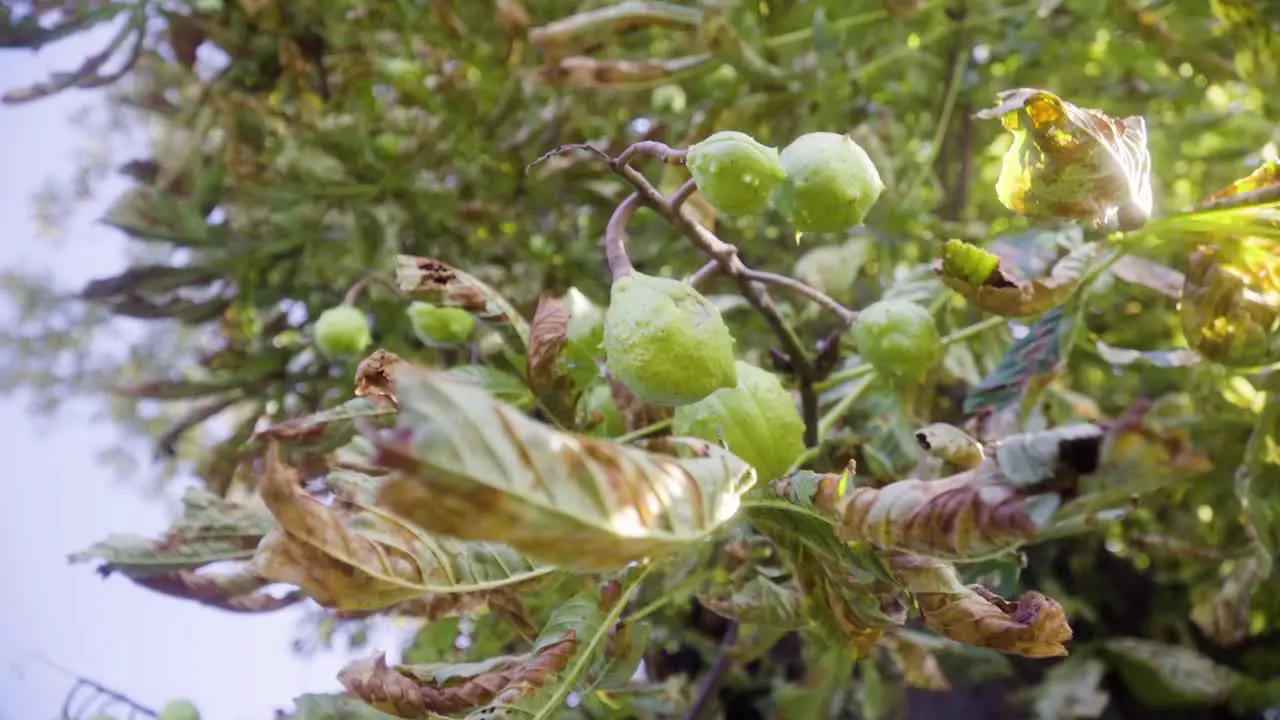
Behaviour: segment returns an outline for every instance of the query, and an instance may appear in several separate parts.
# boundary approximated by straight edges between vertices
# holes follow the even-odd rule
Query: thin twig
[[[1274,184],[1246,192],[1206,201],[1193,206],[1192,212],[1200,212],[1217,211],[1255,206],[1263,206],[1280,201],[1280,184]]]
[[[657,212],[705,253],[717,261],[722,271],[734,280],[743,296],[764,318],[789,356],[794,374],[798,382],[805,429],[805,442],[808,447],[817,446],[819,415],[817,395],[814,388],[815,373],[805,348],[790,326],[778,311],[767,291],[759,280],[750,276],[751,270],[739,259],[736,246],[726,243],[691,217],[672,205],[640,172],[621,161],[637,154],[624,152],[619,158],[610,161],[610,168],[629,182],[636,190],[643,202]],[[661,143],[647,140],[637,152],[665,159],[675,153]],[[847,310],[840,315],[845,321],[852,312]],[[831,300],[827,307],[839,304]]]
[[[715,707],[718,697],[718,692],[724,675],[730,664],[730,651],[737,640],[739,629],[738,623],[732,622],[722,639],[715,658],[711,666],[703,679],[693,702],[682,716],[682,720],[701,720],[706,713]]]
[[[604,238],[604,246],[606,261],[613,281],[634,273],[634,268],[626,251],[626,227],[632,217],[641,204],[641,197],[639,193],[631,193],[615,210],[608,222]]]
[[[363,277],[352,285],[345,294],[343,303],[349,305],[353,305],[357,303],[361,296],[371,284],[379,284],[384,286],[391,290],[398,295],[402,294],[398,286],[389,278],[379,273],[372,273]]]
[[[687,156],[687,150],[675,149],[663,143],[656,141],[642,141],[632,145],[625,150],[611,163],[621,167],[627,167],[634,158],[639,155],[646,155],[654,157],[665,163],[679,165],[684,163]]]
[[[756,281],[789,289],[805,296],[839,316],[845,327],[851,326],[857,316],[857,312],[847,308],[827,295],[807,284],[790,277],[774,273],[749,269],[744,267],[740,272],[747,277]]]
[[[683,203],[688,200],[697,189],[696,183],[693,179],[689,179],[676,190],[671,196],[668,201],[673,210],[680,208]]]
[[[709,261],[689,277],[687,281],[690,285],[696,289],[704,284],[720,271],[720,263],[714,259]]]

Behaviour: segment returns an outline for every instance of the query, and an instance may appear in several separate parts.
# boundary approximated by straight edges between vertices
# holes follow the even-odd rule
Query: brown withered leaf
[[[1012,603],[979,586],[965,586],[954,567],[944,560],[905,553],[895,553],[888,560],[906,590],[913,595],[929,628],[943,636],[960,643],[1033,658],[1065,656],[1068,652],[1065,645],[1073,636],[1066,614],[1059,603],[1035,591],[1027,591]]]
[[[330,507],[303,489],[301,472],[280,460],[278,446],[270,447],[258,491],[280,525],[265,537],[254,555],[254,566],[266,578],[299,586],[320,605],[345,610],[379,609],[424,594],[472,593],[530,580],[550,572],[549,568],[536,566],[507,547],[434,538],[384,510],[339,502]]]
[[[396,283],[398,288],[412,299],[427,301],[440,306],[461,308],[483,320],[508,325],[526,348],[529,342],[529,325],[504,296],[476,277],[436,259],[402,255],[396,257]]]
[[[164,573],[133,576],[129,579],[137,584],[159,593],[182,599],[192,600],[200,604],[235,613],[258,613],[269,612],[293,605],[306,597],[300,592],[290,592],[282,597],[260,592],[270,581],[245,568],[231,573],[202,573],[192,570],[177,570]]]
[[[279,443],[284,445],[308,447],[320,451],[332,450],[347,443],[355,433],[354,424],[357,419],[395,415],[395,407],[382,403],[377,403],[368,398],[355,398],[337,406],[313,414],[284,421],[259,431],[254,438],[259,444]]]
[[[1011,211],[1028,217],[1074,220],[1096,226],[1129,231],[1143,225],[1151,214],[1152,198],[1150,179],[1151,160],[1147,145],[1145,121],[1139,116],[1115,119],[1097,110],[1078,107],[1045,90],[1021,88],[998,92],[999,106],[976,113],[976,118],[998,118],[1015,137],[1004,158],[996,189],[1000,201]]]
[[[412,367],[398,375],[394,389],[401,402],[396,429],[369,434],[377,450],[377,463],[397,473],[383,488],[378,504],[429,532],[458,539],[504,543],[534,559],[581,572],[618,570],[633,561],[680,551],[699,542],[737,514],[741,494],[755,483],[755,470],[727,451],[704,443],[677,443],[688,457],[660,454],[606,440],[558,431],[493,398],[482,389],[441,372]]]
[[[558,641],[544,646],[528,656],[504,656],[476,663],[445,665],[388,667],[384,654],[350,664],[340,671],[338,679],[348,691],[379,710],[407,719],[426,719],[508,701],[542,686],[566,667],[578,648],[578,640],[574,631],[570,630]]]
[[[610,374],[608,378],[611,394],[614,404],[623,420],[623,424],[627,432],[633,432],[674,417],[674,407],[649,404],[639,399],[622,383],[614,378]]]
[[[392,406],[397,405],[397,399],[391,389],[395,374],[408,363],[395,354],[380,348],[368,356],[359,364],[355,377],[354,396],[368,398],[376,407],[388,403]]]
[[[972,558],[988,556],[1010,549],[1035,537],[1036,532],[1047,525],[1060,505],[1060,497],[1052,493],[1028,495],[1008,482],[993,460],[987,460],[974,470],[932,481],[909,479],[897,481],[880,488],[855,487],[837,502],[836,536],[845,541],[868,541],[881,548],[904,550],[951,558]]]
[[[1181,297],[1186,276],[1173,268],[1133,255],[1124,255],[1111,266],[1111,273],[1123,281],[1143,286],[1175,301]]]
[[[945,284],[984,311],[1008,317],[1020,317],[1042,313],[1063,302],[1076,287],[1098,254],[1098,245],[1091,243],[1077,247],[1055,263],[1048,276],[1029,279],[1019,279],[999,264],[980,285],[946,273],[946,258],[937,258],[933,264],[934,271]]]
[[[944,423],[933,423],[917,431],[914,436],[918,445],[928,454],[965,470],[976,468],[981,462],[984,456],[984,446],[958,427]]]
[[[536,394],[541,395],[551,390],[559,372],[560,351],[566,341],[569,322],[571,317],[569,309],[560,299],[545,294],[540,296],[530,327],[530,335],[527,357],[527,376],[532,389]]]

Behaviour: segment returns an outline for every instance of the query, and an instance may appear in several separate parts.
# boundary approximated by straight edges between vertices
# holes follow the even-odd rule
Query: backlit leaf
[[[380,504],[430,532],[462,539],[505,543],[538,560],[580,571],[616,570],[635,560],[676,552],[698,542],[732,518],[739,507],[739,495],[755,483],[755,471],[726,450],[696,442],[682,443],[692,456],[677,458],[603,440],[556,431],[497,401],[478,388],[438,372],[416,368],[399,376],[395,388],[401,403],[398,428],[378,435],[379,462],[399,472],[383,489]]]
[[[996,190],[1000,200],[1010,211],[1030,217],[1075,220],[1091,225],[1124,230],[1135,229],[1145,223],[1151,213],[1152,195],[1150,180],[1151,163],[1144,120],[1139,116],[1115,119],[1097,110],[1078,107],[1045,90],[1022,88],[998,92],[999,106],[975,114],[980,118],[999,118],[1015,138],[1005,155]]]

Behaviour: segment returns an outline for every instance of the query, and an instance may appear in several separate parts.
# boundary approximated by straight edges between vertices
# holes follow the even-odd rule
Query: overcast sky
[[[289,653],[298,614],[293,610],[258,616],[232,615],[148,592],[117,576],[103,581],[88,565],[68,566],[65,556],[117,531],[153,535],[168,526],[183,486],[177,485],[161,500],[144,499],[136,488],[118,485],[112,471],[96,466],[95,453],[113,443],[112,429],[64,415],[55,423],[27,418],[22,398],[0,398],[0,452],[5,493],[0,508],[0,578],[4,586],[0,626],[0,720],[54,719],[73,680],[50,666],[46,659],[158,708],[172,697],[188,697],[198,704],[205,720],[265,720],[301,693],[341,690],[334,677],[344,658],[329,655],[313,662],[300,662]],[[48,177],[69,178],[77,164],[77,149],[86,145],[84,134],[69,122],[70,114],[98,99],[93,93],[79,92],[16,108],[0,106],[0,267],[57,268],[56,282],[62,290],[76,289],[87,279],[118,271],[123,265],[123,243],[118,233],[95,222],[122,185],[116,180],[70,221],[67,243],[56,248],[35,236],[29,198]],[[104,44],[103,34],[67,41],[37,55],[12,51],[0,52],[0,90],[23,85],[73,67]],[[0,322],[11,311],[0,297]]]

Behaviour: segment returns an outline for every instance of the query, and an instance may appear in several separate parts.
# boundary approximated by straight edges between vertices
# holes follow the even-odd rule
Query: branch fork
[[[706,282],[719,272],[734,280],[743,296],[762,316],[776,335],[799,385],[805,430],[805,444],[809,447],[817,446],[819,422],[817,397],[814,385],[822,374],[793,330],[778,311],[765,286],[770,285],[787,288],[808,298],[839,317],[844,328],[851,326],[858,314],[815,288],[791,277],[752,269],[741,260],[737,247],[725,242],[682,210],[682,205],[697,189],[694,180],[688,180],[669,197],[665,197],[630,163],[639,156],[649,156],[668,164],[684,164],[688,151],[675,149],[656,141],[644,141],[632,145],[615,158],[588,144],[565,145],[552,150],[530,164],[529,168],[552,156],[579,150],[591,152],[607,162],[611,170],[629,183],[635,189],[615,210],[607,224],[603,243],[606,260],[614,281],[635,271],[626,250],[626,227],[636,210],[643,205],[653,209],[711,259],[687,280],[695,287]]]

